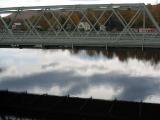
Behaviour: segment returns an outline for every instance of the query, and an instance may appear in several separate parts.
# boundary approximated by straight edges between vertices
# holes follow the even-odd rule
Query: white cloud
[[[144,101],[144,102],[155,103],[159,103],[160,99],[160,95],[156,94],[157,95],[152,95],[147,97]]]
[[[109,86],[105,85],[107,86],[94,86],[90,88],[81,94],[79,95],[75,95],[79,97],[86,98],[93,97],[95,99],[100,99],[98,98],[102,99],[105,99],[112,100],[116,98],[116,96],[117,96],[124,90],[122,88],[120,89],[121,88],[117,89],[112,88],[114,87]]]
[[[155,66],[153,66],[150,62],[146,61],[143,61],[135,59],[128,59],[127,62],[123,62],[119,61],[118,57],[114,57],[111,59],[109,59],[102,55],[101,54],[97,56],[97,59],[92,59],[88,57],[86,52],[82,51],[77,55],[72,55],[69,51],[65,50],[66,51],[59,50],[47,51],[49,50],[44,51],[40,50],[33,50],[23,49],[21,50],[17,49],[13,50],[7,49],[2,49],[1,52],[0,57],[1,61],[0,65],[3,67],[7,66],[7,70],[1,74],[0,78],[7,76],[26,76],[32,74],[44,72],[49,71],[62,71],[60,72],[74,71],[73,75],[76,76],[82,76],[87,77],[91,76],[95,74],[116,73],[124,74],[132,76],[146,76],[159,77],[160,75],[159,73],[160,69],[160,63]]]

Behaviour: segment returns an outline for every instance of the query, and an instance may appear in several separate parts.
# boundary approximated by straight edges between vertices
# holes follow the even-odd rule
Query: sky
[[[0,5],[1,9],[3,7],[7,7],[22,6],[38,6],[53,5],[60,5],[64,4],[62,5],[75,4],[103,4],[118,3],[144,3],[148,4],[149,3],[154,4],[159,0],[133,0],[135,1],[131,0],[111,0],[113,1],[105,0],[0,0]]]

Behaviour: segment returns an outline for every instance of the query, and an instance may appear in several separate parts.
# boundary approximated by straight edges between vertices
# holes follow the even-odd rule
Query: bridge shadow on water
[[[23,93],[19,93],[4,91],[0,91],[0,108],[1,106],[0,113],[0,119],[3,120],[14,120],[18,119],[25,120],[33,120],[31,119],[38,120],[55,120],[53,119],[60,120],[93,120],[126,120],[138,120],[151,119],[155,118],[158,119],[159,117],[160,104],[152,104],[140,102],[132,102],[113,100],[115,101],[110,101],[94,99],[90,98],[86,99],[74,97],[66,96],[60,96],[40,95]],[[15,100],[13,101],[11,103],[11,100]]]

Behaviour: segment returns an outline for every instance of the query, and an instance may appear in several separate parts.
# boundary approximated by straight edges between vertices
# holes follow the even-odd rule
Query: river
[[[107,51],[105,50],[66,50],[56,49],[52,50],[50,49],[46,50],[40,49],[0,49],[0,90],[18,91],[19,92],[26,91],[30,93],[47,94],[64,96],[62,95],[69,95],[75,97],[92,98],[112,100],[115,99],[122,100],[137,101],[141,101],[155,103],[160,103],[160,50],[143,50],[145,51],[134,49],[111,49]]]

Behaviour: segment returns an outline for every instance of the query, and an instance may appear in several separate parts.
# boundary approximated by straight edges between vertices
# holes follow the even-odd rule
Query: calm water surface
[[[47,50],[25,49],[0,49],[0,90],[21,91],[26,91],[32,93],[38,93],[42,94],[46,93],[56,95],[66,95],[82,97],[91,97],[101,99],[114,99],[125,100],[138,101],[142,100],[146,102],[153,102],[160,103],[160,51],[146,51],[142,52],[141,50],[116,50],[105,52],[107,51],[83,50]]]

